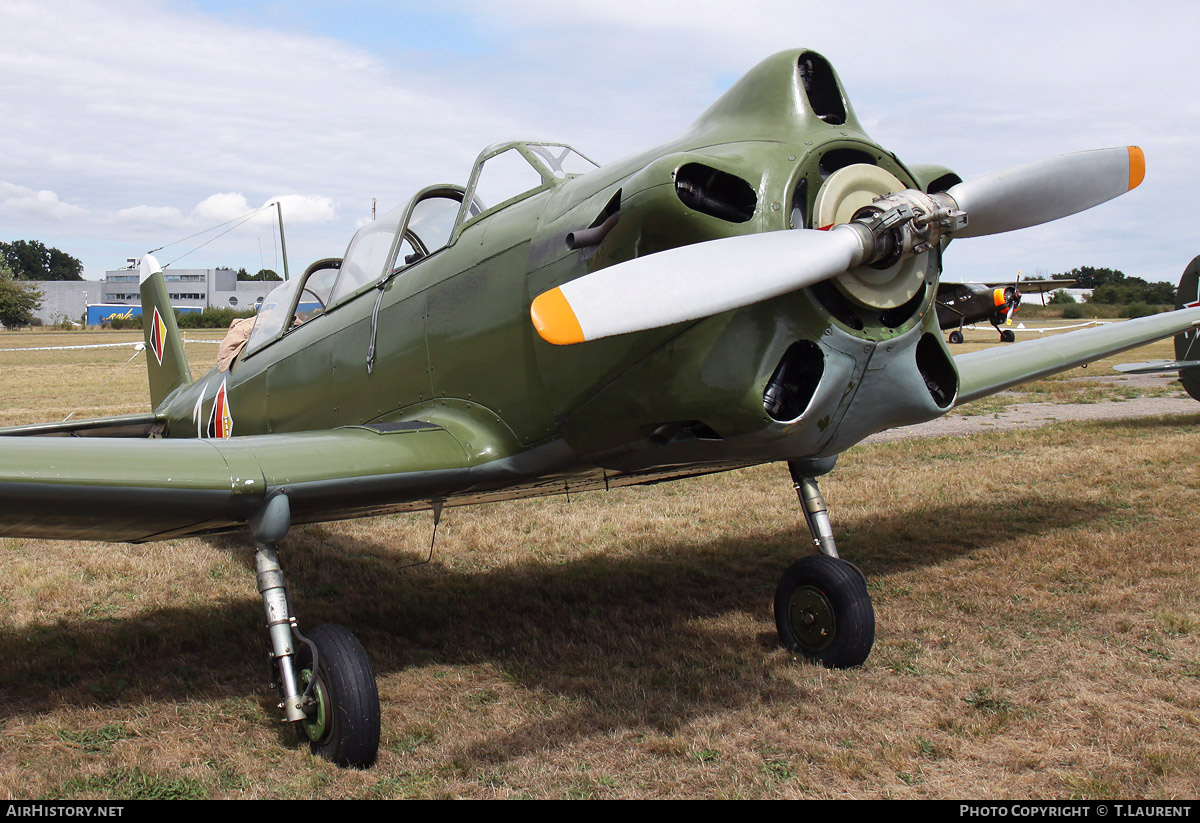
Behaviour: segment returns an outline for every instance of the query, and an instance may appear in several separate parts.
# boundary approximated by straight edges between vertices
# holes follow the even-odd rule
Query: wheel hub
[[[311,741],[318,742],[324,738],[328,730],[327,721],[327,701],[324,689],[319,678],[313,688],[313,705],[305,707],[307,716],[302,723],[306,734]],[[309,669],[303,669],[300,674],[301,685],[306,689],[313,678],[313,672]]]
[[[793,593],[789,607],[789,619],[795,639],[808,651],[814,653],[822,651],[832,645],[836,632],[836,622],[832,605],[821,590],[811,586],[802,586]]]

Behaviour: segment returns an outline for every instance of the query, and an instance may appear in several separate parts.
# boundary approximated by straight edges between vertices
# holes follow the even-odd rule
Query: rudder
[[[1200,306],[1200,256],[1196,256],[1186,267],[1177,288],[1176,308],[1195,307]],[[1175,336],[1174,340],[1176,361],[1200,360],[1200,330],[1195,328]],[[1180,379],[1185,389],[1193,399],[1200,400],[1200,367],[1180,368]]]
[[[160,264],[152,255],[145,255],[140,263],[140,285],[144,336],[152,407],[157,409],[167,397],[180,386],[192,382],[191,376],[174,312],[171,306]]]

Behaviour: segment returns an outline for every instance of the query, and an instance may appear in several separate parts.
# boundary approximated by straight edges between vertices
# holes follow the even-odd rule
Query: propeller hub
[[[895,308],[910,301],[923,286],[929,269],[928,253],[960,213],[947,197],[945,202],[915,190],[907,189],[899,179],[882,168],[867,164],[852,164],[831,174],[818,192],[814,207],[814,226],[823,229],[846,223],[856,224],[870,235],[866,260],[833,279],[840,290],[863,306],[882,310]]]

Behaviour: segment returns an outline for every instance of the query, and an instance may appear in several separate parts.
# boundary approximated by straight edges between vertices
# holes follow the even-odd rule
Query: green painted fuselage
[[[542,182],[488,209],[477,203],[478,163],[466,187],[426,189],[406,207],[413,216],[426,205],[465,204],[444,241],[404,254],[405,228],[350,288],[322,292],[323,312],[277,333],[250,343],[229,369],[186,383],[186,367],[162,375],[151,356],[151,387],[158,405],[146,428],[172,443],[121,437],[115,445],[98,422],[4,431],[44,442],[0,447],[0,535],[142,540],[240,527],[276,492],[290,495],[293,523],[667,479],[768,461],[828,458],[881,429],[932,419],[952,407],[959,381],[933,312],[942,248],[938,246],[903,262],[900,273],[866,270],[856,277],[905,280],[905,297],[894,305],[857,301],[839,279],[697,321],[560,348],[539,338],[530,319],[531,299],[552,288],[610,265],[690,243],[758,232],[813,228],[818,194],[831,174],[851,166],[879,168],[907,187],[930,190],[958,179],[942,168],[908,167],[865,135],[831,67],[811,51],[776,54],[745,75],[678,140],[584,174],[542,172]],[[538,144],[512,144],[484,152],[479,162],[511,149],[531,160]],[[212,410],[224,385],[225,423]],[[361,229],[337,276],[347,273]],[[52,442],[43,435],[87,435]],[[592,228],[591,240],[567,242]],[[107,434],[127,434],[130,420]]]
[[[867,137],[833,77],[845,113],[830,125],[806,93],[798,67],[806,52],[776,54],[740,81],[676,141],[587,174],[562,179],[457,229],[450,244],[388,280],[378,314],[377,350],[373,370],[366,368],[377,289],[367,288],[235,363],[227,376],[213,373],[174,394],[164,406],[167,436],[195,436],[221,381],[227,379],[235,436],[319,430],[354,424],[420,420],[443,426],[461,442],[472,466],[562,441],[568,448],[536,471],[593,474],[598,466],[615,474],[694,464],[744,463],[835,454],[873,431],[936,416],[950,406],[954,387],[931,397],[916,354],[920,341],[949,367],[931,309],[938,271],[935,254],[922,264],[927,286],[909,306],[891,314],[854,305],[832,287],[823,295],[806,290],[697,322],[569,347],[556,347],[538,338],[528,316],[530,300],[539,293],[607,265],[691,242],[810,225],[814,197],[831,171],[852,162],[878,165],[911,187],[924,188],[925,181]],[[764,393],[786,354],[800,342],[798,357],[823,361],[799,406],[773,416],[764,407]],[[752,198],[707,206],[684,202],[679,174],[697,169],[723,174],[702,195],[718,201],[740,180]],[[565,237],[593,225],[615,202],[620,221],[599,245],[571,250]],[[197,392],[205,396],[196,415]]]

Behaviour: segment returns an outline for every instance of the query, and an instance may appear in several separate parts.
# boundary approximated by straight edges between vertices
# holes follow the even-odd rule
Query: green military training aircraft
[[[830,667],[863,663],[874,642],[874,613],[862,573],[839,557],[817,478],[832,469],[839,454],[874,432],[933,419],[965,402],[1196,326],[1200,307],[952,358],[941,336],[935,308],[943,250],[950,239],[995,234],[1055,220],[1109,200],[1141,183],[1145,160],[1135,146],[1053,157],[966,182],[944,167],[907,165],[866,136],[831,65],[815,51],[793,50],[772,56],[744,76],[675,141],[601,168],[566,145],[517,141],[483,150],[464,185],[433,185],[354,235],[343,258],[319,261],[269,294],[243,347],[225,366],[192,380],[157,261],[142,259],[142,296],[153,413],[0,430],[0,535],[140,542],[247,528],[257,547],[258,586],[266,610],[282,707],[321,755],[344,765],[367,766],[376,758],[380,718],[374,675],[362,647],[346,629],[327,624],[302,635],[289,602],[276,550],[291,525],[426,509],[520,497],[656,482],[773,461],[788,461],[817,552],[786,569],[775,595],[776,624],[784,646]]]

